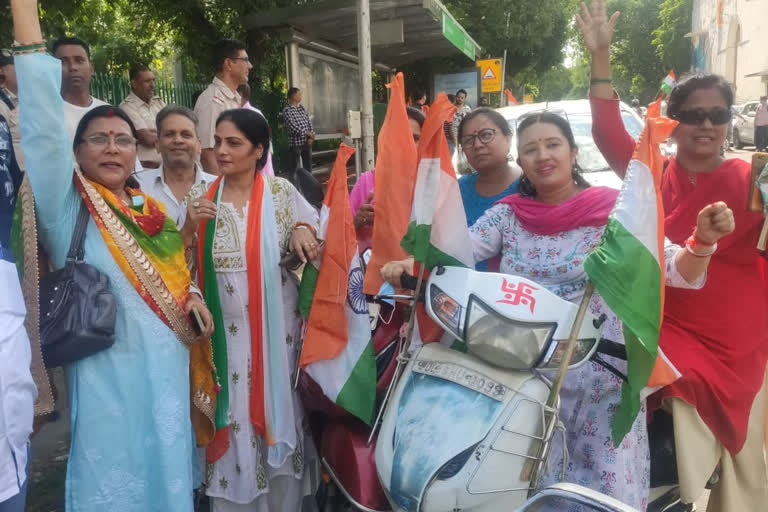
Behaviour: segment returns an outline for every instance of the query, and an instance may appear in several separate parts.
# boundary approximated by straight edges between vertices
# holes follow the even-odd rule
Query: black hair
[[[758,98],[762,101],[763,100],[768,100],[768,96],[764,95],[763,95]]]
[[[409,119],[413,119],[418,123],[420,127],[423,127],[426,117],[422,111],[416,108],[412,107],[407,107],[407,115]]]
[[[456,96],[458,96],[458,95],[463,93],[466,96],[464,97],[468,96],[468,95],[467,91],[463,89],[459,89],[456,93],[455,97]]]
[[[232,59],[237,58],[240,51],[246,49],[246,45],[241,41],[233,39],[222,39],[215,43],[212,50],[212,61],[214,69],[217,73],[223,70],[224,62],[228,59]]]
[[[234,124],[241,133],[250,141],[254,148],[258,145],[262,145],[263,151],[261,158],[257,162],[257,170],[261,170],[266,164],[269,155],[270,139],[270,131],[268,123],[263,116],[254,111],[247,109],[238,108],[225,111],[220,114],[216,122],[217,127],[222,121],[228,121]]]
[[[452,104],[455,100],[455,95],[453,94],[447,94],[448,101],[449,100]]]
[[[570,125],[567,119],[557,114],[550,112],[542,112],[525,116],[517,126],[518,145],[521,139],[520,135],[531,126],[537,123],[548,123],[557,126],[568,142],[571,149],[578,148]],[[527,177],[523,174],[520,180],[519,187],[519,192],[521,196],[532,197],[536,197],[536,189]],[[572,170],[572,179],[580,188],[587,188],[591,186],[582,175],[582,171],[577,161]]]
[[[139,74],[143,72],[147,71],[151,72],[151,69],[145,64],[135,64],[130,67],[129,73],[129,79],[132,81],[138,78]]]
[[[134,138],[138,140],[137,132],[134,124],[129,117],[121,108],[110,105],[100,105],[87,112],[80,121],[77,127],[73,141],[73,150],[76,150],[83,141],[83,136],[89,125],[94,120],[100,118],[109,118],[116,117],[121,119],[127,123]]]
[[[76,37],[63,37],[58,39],[53,43],[52,50],[52,54],[55,55],[59,47],[64,46],[70,45],[81,46],[85,51],[89,60],[90,60],[91,56],[89,45],[84,41]]]
[[[288,89],[287,97],[290,101],[294,95],[298,92],[300,91],[300,89],[296,87],[292,87]]]
[[[725,101],[728,109],[732,107],[734,100],[733,90],[728,82],[721,75],[711,74],[695,73],[688,75],[681,79],[671,92],[668,99],[667,110],[667,115],[674,119],[682,109],[682,107],[692,93],[697,90],[714,88],[718,90]]]
[[[424,90],[416,89],[412,95],[412,98],[414,101],[422,98],[427,96],[426,92]]]
[[[490,108],[484,107],[480,107],[465,115],[458,127],[457,134],[457,138],[461,139],[463,132],[466,123],[479,116],[484,116],[494,123],[504,136],[508,136],[512,135],[512,131],[506,119],[498,112]]]
[[[181,115],[191,120],[196,128],[198,124],[198,118],[194,111],[185,106],[172,104],[163,108],[156,116],[156,128],[158,135],[161,133],[161,126],[164,120],[171,115]]]
[[[246,100],[247,102],[250,98],[251,93],[251,89],[248,83],[243,83],[238,86],[237,89],[238,94],[240,94],[241,98]]]

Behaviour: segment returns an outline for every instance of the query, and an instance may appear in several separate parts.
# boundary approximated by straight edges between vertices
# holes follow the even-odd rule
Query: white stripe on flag
[[[629,165],[624,179],[624,183],[618,198],[616,206],[612,214],[613,218],[624,226],[627,231],[635,236],[649,251],[659,263],[657,199],[651,171],[646,164],[637,160],[632,160]]]

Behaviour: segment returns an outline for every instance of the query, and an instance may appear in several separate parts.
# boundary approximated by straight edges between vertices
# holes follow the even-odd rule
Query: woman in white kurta
[[[471,228],[470,233],[475,261],[482,261],[500,254],[500,272],[521,276],[533,280],[564,299],[574,302],[581,300],[588,279],[582,264],[587,254],[599,245],[608,216],[616,201],[618,191],[599,187],[590,187],[580,174],[576,159],[578,151],[568,121],[552,113],[541,113],[523,120],[518,127],[519,161],[524,173],[520,186],[521,194],[507,197],[488,210]],[[644,407],[620,446],[614,446],[611,437],[611,425],[621,397],[621,380],[601,366],[590,362],[568,373],[561,392],[561,418],[565,425],[569,460],[565,469],[561,436],[555,436],[549,465],[542,479],[542,485],[563,481],[579,484],[612,496],[640,510],[647,506],[649,482],[649,456]],[[694,288],[702,286],[708,258],[699,258],[669,243],[664,254],[668,285]],[[708,229],[717,238],[733,230],[732,214],[723,203],[699,214],[699,229]],[[588,306],[597,317],[605,312],[604,337],[623,343],[620,322],[596,293]],[[398,282],[400,274],[411,267],[401,262],[393,262],[383,268],[382,273],[387,281]],[[486,145],[477,138],[462,145],[466,152],[482,152]],[[626,363],[606,356],[614,366],[625,371]]]
[[[299,512],[304,497],[314,493],[312,463],[315,458],[310,435],[305,435],[301,406],[290,380],[298,355],[299,322],[296,313],[297,283],[291,275],[279,266],[280,256],[292,248],[304,256],[315,257],[318,246],[313,234],[318,214],[287,180],[260,174],[269,141],[267,123],[255,113],[244,109],[224,112],[217,123],[215,150],[223,176],[209,188],[206,198],[193,199],[191,218],[200,215],[210,220],[201,223],[199,238],[200,251],[199,274],[202,288],[214,314],[215,329],[222,337],[218,343],[214,338],[214,358],[221,387],[217,412],[217,436],[209,447],[205,481],[207,495],[212,497],[212,511]]]

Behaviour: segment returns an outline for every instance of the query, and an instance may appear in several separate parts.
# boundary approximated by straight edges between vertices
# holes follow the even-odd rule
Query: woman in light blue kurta
[[[117,306],[114,346],[70,365],[66,369],[70,402],[72,439],[66,479],[66,510],[71,511],[113,511],[117,512],[178,511],[193,511],[193,480],[197,468],[195,442],[190,415],[189,350],[136,290],[114,258],[93,218],[88,221],[85,243],[85,261],[107,275]],[[74,228],[75,220],[83,200],[73,182],[72,146],[65,128],[63,101],[60,96],[61,63],[50,56],[38,53],[16,56],[24,153],[27,157],[27,171],[36,200],[39,237],[55,268],[63,267]],[[108,151],[119,148],[118,135],[105,130]],[[85,175],[90,178],[88,167],[96,164],[80,161]],[[89,121],[107,123],[111,119],[103,117]],[[91,135],[89,142],[95,147],[101,143]]]

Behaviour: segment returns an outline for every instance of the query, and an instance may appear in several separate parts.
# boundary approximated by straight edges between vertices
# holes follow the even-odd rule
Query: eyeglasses
[[[113,137],[103,133],[98,133],[87,137],[83,140],[95,148],[106,148],[112,140],[118,148],[122,150],[127,150],[135,148],[137,142],[135,138],[129,135],[118,135]]]
[[[700,108],[698,108],[687,110],[682,110],[676,113],[673,118],[681,123],[691,125],[700,125],[708,118],[713,125],[719,125],[726,124],[732,119],[732,114],[730,110],[722,107],[717,107],[708,111]]]
[[[248,64],[250,64],[250,62],[249,57],[233,57],[228,59],[233,60],[241,60]]]
[[[476,139],[477,140],[484,144],[490,144],[494,140],[497,130],[495,129],[487,128],[481,130],[475,134],[467,135],[462,137],[460,141],[461,146],[465,149],[469,148],[474,147]]]

